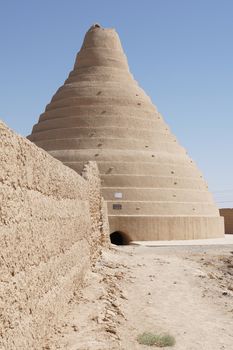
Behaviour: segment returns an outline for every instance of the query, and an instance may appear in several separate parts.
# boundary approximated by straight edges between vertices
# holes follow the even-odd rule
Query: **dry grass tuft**
[[[137,337],[137,340],[140,345],[141,344],[150,346],[165,347],[171,346],[175,345],[175,338],[172,336],[166,333],[164,334],[157,334],[149,332],[145,332],[141,334]]]

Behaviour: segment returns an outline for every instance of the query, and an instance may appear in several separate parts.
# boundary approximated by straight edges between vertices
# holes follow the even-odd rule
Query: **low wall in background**
[[[27,140],[15,134],[0,122],[0,263],[0,349],[40,349],[49,348],[49,337],[51,330],[62,318],[66,310],[68,302],[72,299],[82,283],[85,273],[100,252],[102,246],[108,242],[108,231],[107,210],[100,194],[100,182],[96,163],[90,162],[85,166],[82,177]]]
[[[220,215],[224,217],[225,227],[225,234],[233,234],[233,208],[223,208],[218,211],[220,211]]]

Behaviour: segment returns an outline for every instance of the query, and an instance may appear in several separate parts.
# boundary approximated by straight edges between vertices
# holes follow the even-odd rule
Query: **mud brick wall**
[[[45,349],[49,341],[50,332],[64,315],[68,303],[76,292],[81,286],[85,273],[101,251],[101,246],[108,243],[108,225],[106,208],[100,194],[100,182],[96,162],[89,162],[85,167],[83,177],[54,158],[24,138],[17,135],[1,123],[0,128],[0,277],[0,349]]]

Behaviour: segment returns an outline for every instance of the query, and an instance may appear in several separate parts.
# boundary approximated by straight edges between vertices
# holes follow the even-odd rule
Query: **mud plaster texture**
[[[101,245],[108,245],[108,225],[106,208],[100,194],[100,183],[96,162],[90,162],[85,166],[82,177],[72,170],[29,141],[15,134],[2,123],[0,123],[0,250],[0,349],[49,349],[49,339],[56,326],[65,314],[68,303],[79,290],[86,272],[101,252]]]
[[[106,29],[94,24],[87,32],[73,68],[65,82],[56,92],[33,128],[29,139],[80,174],[86,161],[97,161],[100,172],[103,196],[108,206],[110,232],[121,231],[128,240],[153,240],[192,239],[222,237],[224,230],[223,218],[219,216],[219,212],[201,172],[170,130],[167,124],[149,97],[138,84],[131,73],[117,32],[113,29]]]
[[[223,208],[218,211],[220,211],[220,215],[224,217],[225,230],[225,234],[233,234],[233,208]]]

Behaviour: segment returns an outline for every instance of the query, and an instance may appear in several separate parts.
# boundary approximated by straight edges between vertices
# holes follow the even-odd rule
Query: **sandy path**
[[[120,349],[125,350],[148,349],[147,346],[139,345],[136,340],[137,335],[145,331],[170,332],[176,339],[176,344],[172,349],[177,350],[233,350],[233,292],[228,290],[227,295],[223,295],[226,285],[221,281],[209,277],[209,263],[203,264],[219,254],[218,248],[182,247],[169,247],[152,248],[127,246],[115,249],[105,253],[93,272],[89,274],[79,303],[73,303],[64,326],[61,331],[61,336],[56,342],[56,349],[83,350],[109,350]],[[229,255],[230,247],[221,249],[221,253]],[[210,264],[211,274],[214,267]]]

